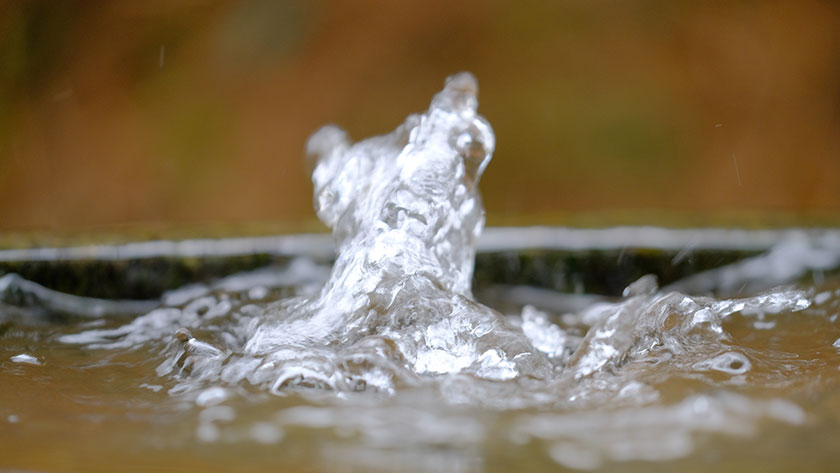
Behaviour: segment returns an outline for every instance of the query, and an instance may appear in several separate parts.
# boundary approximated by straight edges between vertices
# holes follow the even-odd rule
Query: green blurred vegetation
[[[424,109],[446,75],[465,69],[476,73],[481,85],[481,111],[494,126],[499,145],[481,185],[490,224],[714,224],[739,225],[836,224],[840,200],[840,4],[823,1],[641,1],[430,2],[217,0],[67,0],[13,0],[0,3],[0,223],[3,232],[40,230],[47,233],[168,226],[312,229],[311,189],[301,154],[307,136],[325,123],[338,123],[357,138],[391,130],[409,113]]]

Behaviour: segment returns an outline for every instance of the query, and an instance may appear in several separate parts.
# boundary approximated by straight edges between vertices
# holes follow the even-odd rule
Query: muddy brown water
[[[478,472],[583,470],[632,472],[669,471],[827,471],[838,471],[840,459],[840,277],[800,278],[786,287],[801,290],[810,303],[806,309],[767,314],[735,313],[722,321],[726,336],[718,351],[743,355],[721,370],[709,369],[695,359],[689,367],[659,355],[617,365],[598,382],[622,379],[624,388],[645,385],[637,394],[601,400],[594,390],[590,402],[533,404],[517,407],[453,401],[444,374],[430,385],[400,386],[391,394],[371,392],[348,393],[311,388],[274,393],[247,382],[228,383],[190,378],[188,373],[158,375],[160,365],[177,354],[171,334],[120,347],[102,348],[61,342],[61,336],[123,327],[137,316],[92,318],[63,315],[29,317],[27,308],[4,304],[0,326],[0,472],[219,471],[424,471]],[[264,292],[213,290],[212,297],[265,305],[294,293],[296,288],[270,287]],[[213,331],[235,323],[225,314],[217,324],[192,330],[197,339],[213,340]],[[469,387],[502,399],[509,383],[500,381]],[[477,290],[491,306],[505,295],[489,282]],[[543,308],[555,324],[573,331],[564,321],[562,311]],[[520,314],[523,304],[519,299],[503,304],[505,314]],[[184,395],[184,385],[195,386],[199,396]],[[188,297],[176,307],[186,312]],[[746,359],[747,369],[737,363]]]

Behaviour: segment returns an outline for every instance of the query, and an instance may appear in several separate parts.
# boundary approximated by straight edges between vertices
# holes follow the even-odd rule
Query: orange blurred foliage
[[[147,222],[173,223],[278,221],[293,224],[312,221],[311,188],[301,154],[307,136],[327,122],[339,123],[357,138],[389,131],[409,112],[423,110],[447,74],[468,69],[480,78],[482,112],[495,127],[499,148],[481,184],[490,222],[561,223],[568,213],[606,212],[611,215],[651,210],[676,213],[701,222],[708,215],[735,213],[839,214],[840,204],[840,3],[825,1],[637,1],[442,2],[214,0],[4,1],[0,14],[0,229],[59,228]]]

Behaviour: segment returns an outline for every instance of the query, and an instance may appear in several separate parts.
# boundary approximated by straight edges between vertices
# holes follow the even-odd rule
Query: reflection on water
[[[171,291],[146,309],[133,302],[105,302],[57,294],[20,278],[5,277],[0,314],[0,444],[9,447],[0,467],[56,471],[113,471],[115,463],[139,470],[154,467],[224,470],[309,469],[329,471],[533,471],[556,466],[582,470],[702,470],[712,464],[737,469],[747,463],[777,470],[807,465],[826,470],[837,460],[834,446],[840,438],[840,347],[840,285],[833,279],[760,291],[763,286],[795,283],[805,270],[830,270],[840,261],[840,253],[805,241],[786,242],[762,256],[660,288],[649,276],[629,285],[621,299],[577,299],[554,310],[513,301],[504,315],[474,300],[471,289],[475,242],[484,224],[477,183],[492,154],[495,139],[487,122],[477,114],[476,83],[470,74],[451,77],[425,113],[411,116],[391,134],[351,144],[341,130],[328,126],[311,138],[318,217],[333,228],[339,255],[332,269],[306,259]],[[565,297],[533,288],[546,301]],[[748,295],[722,297],[737,287]],[[127,312],[138,315],[132,319],[114,317]]]

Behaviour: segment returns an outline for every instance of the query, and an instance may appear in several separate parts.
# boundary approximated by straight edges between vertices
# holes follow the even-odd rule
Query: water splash
[[[449,78],[424,114],[410,116],[391,134],[351,144],[344,132],[333,126],[324,127],[310,139],[307,149],[313,162],[314,201],[319,218],[332,228],[339,254],[329,279],[317,298],[287,304],[276,322],[260,326],[244,348],[249,355],[276,358],[276,354],[315,344],[340,352],[347,350],[369,363],[372,346],[396,355],[402,368],[417,374],[467,372],[483,378],[502,380],[522,376],[545,377],[550,367],[546,359],[534,351],[521,332],[512,328],[500,314],[475,301],[470,294],[476,242],[485,222],[477,184],[492,155],[495,139],[489,124],[477,112],[477,84],[472,74],[462,73]],[[334,387],[331,373],[322,373],[318,380]],[[313,372],[296,372],[302,383]],[[285,376],[278,386],[293,378]]]
[[[477,112],[477,85],[473,76],[463,73],[450,77],[424,113],[410,116],[390,134],[352,143],[342,129],[329,125],[312,136],[306,148],[313,168],[314,200],[318,217],[332,229],[338,254],[332,270],[299,258],[291,266],[234,276],[212,285],[194,285],[166,294],[158,307],[122,326],[90,328],[58,337],[58,341],[103,350],[131,350],[153,347],[161,353],[156,374],[172,383],[167,392],[202,409],[195,436],[203,442],[219,442],[238,413],[228,405],[246,386],[281,396],[301,395],[310,404],[280,411],[272,420],[259,419],[241,435],[262,444],[286,441],[291,427],[333,431],[325,446],[330,455],[364,463],[406,445],[423,452],[469,452],[455,463],[472,472],[488,438],[506,437],[512,445],[539,441],[555,461],[570,468],[591,469],[605,461],[666,460],[689,454],[696,432],[748,435],[765,419],[800,425],[806,416],[798,405],[767,394],[754,398],[732,391],[744,386],[787,386],[802,382],[819,367],[795,354],[750,345],[733,329],[745,324],[782,334],[788,317],[809,311],[825,326],[835,327],[837,296],[817,297],[806,289],[777,289],[744,298],[721,299],[691,295],[678,284],[660,291],[654,279],[646,277],[629,286],[620,300],[590,302],[567,313],[547,313],[526,305],[519,313],[504,315],[474,300],[471,290],[475,244],[485,223],[477,185],[492,156],[495,139],[489,124]],[[732,270],[709,273],[684,283],[686,288],[714,279],[729,288],[742,272],[751,282],[759,280],[761,257]],[[701,392],[674,388],[677,379],[695,382]],[[510,413],[501,433],[496,432],[496,412]],[[784,283],[801,272],[793,267],[787,280],[774,275],[773,283]],[[783,250],[776,250],[764,260],[777,263]]]

